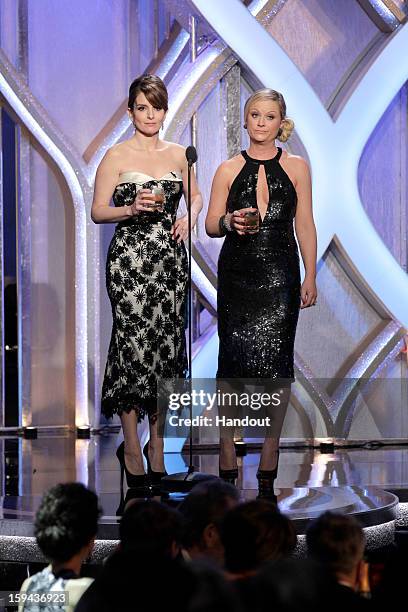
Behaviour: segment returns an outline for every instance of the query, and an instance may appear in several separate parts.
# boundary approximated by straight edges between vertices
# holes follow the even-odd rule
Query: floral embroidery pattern
[[[157,408],[157,384],[160,378],[184,378],[187,370],[187,361],[184,332],[187,278],[187,258],[184,243],[176,244],[171,235],[171,230],[182,193],[181,182],[177,178],[173,180],[149,181],[143,184],[123,183],[116,187],[113,198],[116,207],[131,204],[136,196],[137,189],[161,185],[165,192],[164,212],[146,212],[118,224],[108,250],[106,270],[106,284],[112,308],[113,326],[102,390],[101,410],[108,419],[115,414],[137,410],[139,422],[148,414],[155,415]]]

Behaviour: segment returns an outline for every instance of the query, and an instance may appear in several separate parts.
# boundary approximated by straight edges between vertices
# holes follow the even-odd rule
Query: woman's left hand
[[[316,305],[317,301],[317,292],[316,283],[314,278],[308,279],[307,276],[302,284],[301,291],[301,309]]]
[[[176,239],[177,245],[182,241],[187,239],[188,235],[188,215],[186,214],[176,220],[172,228],[172,236],[175,241]],[[192,229],[194,226],[196,221],[196,217],[192,214]]]

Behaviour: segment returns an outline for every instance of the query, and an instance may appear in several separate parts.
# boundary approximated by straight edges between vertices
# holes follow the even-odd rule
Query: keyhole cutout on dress
[[[262,223],[266,215],[269,204],[269,189],[266,176],[264,164],[260,164],[258,171],[258,177],[256,191],[256,195],[257,205],[259,212]]]

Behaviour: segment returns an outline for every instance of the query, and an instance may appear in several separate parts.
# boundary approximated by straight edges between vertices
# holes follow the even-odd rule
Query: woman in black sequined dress
[[[183,241],[187,236],[188,226],[187,215],[176,219],[179,202],[187,187],[187,165],[184,147],[160,139],[159,135],[168,107],[167,91],[161,79],[153,75],[144,75],[132,82],[129,90],[128,115],[135,128],[134,136],[108,149],[97,171],[91,218],[97,223],[117,223],[108,252],[106,272],[107,288],[112,307],[113,325],[103,384],[101,404],[102,412],[109,419],[116,413],[121,417],[124,439],[117,452],[122,469],[126,473],[129,486],[147,485],[136,424],[147,415],[149,419],[150,439],[144,450],[147,459],[151,482],[156,483],[164,473],[163,440],[158,436],[156,419],[157,383],[160,378],[185,378],[187,367],[184,327],[187,279],[187,258]],[[193,172],[192,181],[192,224],[194,225],[202,206],[202,201]],[[163,188],[165,200],[161,211],[151,209],[154,198],[152,188]],[[109,205],[112,197],[114,206]]]
[[[276,474],[279,439],[290,391],[290,383],[294,380],[293,361],[295,333],[300,309],[315,305],[317,296],[315,281],[316,267],[316,235],[312,212],[310,173],[306,162],[298,156],[291,155],[275,145],[275,138],[285,143],[293,128],[293,122],[286,117],[285,101],[280,93],[267,89],[256,92],[245,104],[245,124],[250,140],[249,149],[220,165],[214,178],[206,225],[209,236],[226,236],[218,261],[218,313],[219,353],[217,379],[262,379],[266,389],[278,391],[281,397],[279,408],[271,407],[273,425],[266,433],[258,475],[267,472]],[[232,436],[220,437],[220,474],[232,478],[237,475]],[[249,234],[244,215],[249,211],[259,214],[259,231]],[[305,277],[301,286],[298,249],[294,233],[294,224],[305,267]]]

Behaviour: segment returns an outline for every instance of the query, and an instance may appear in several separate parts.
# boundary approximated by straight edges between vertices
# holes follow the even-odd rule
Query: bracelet
[[[227,213],[224,217],[224,224],[228,232],[234,231],[231,225],[231,223],[232,213]]]
[[[222,215],[219,220],[219,228],[221,236],[225,236],[228,232],[234,231],[233,230],[230,223],[231,216],[231,213],[227,213],[226,215]]]

